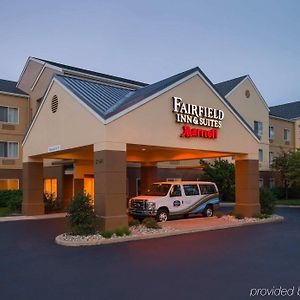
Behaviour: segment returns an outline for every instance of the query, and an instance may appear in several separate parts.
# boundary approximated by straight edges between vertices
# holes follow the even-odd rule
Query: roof
[[[32,58],[59,68],[64,70],[65,71],[80,73],[87,75],[93,76],[106,79],[126,83],[124,84],[129,84],[139,86],[145,86],[148,84],[141,82],[124,78],[106,74],[101,73],[89,70],[63,64],[47,60],[34,57],[32,57]]]
[[[198,74],[208,85],[228,108],[237,118],[250,133],[254,137],[258,140],[258,138],[251,127],[239,113],[235,109],[229,101],[216,90],[213,84],[206,76],[198,66],[150,85],[133,90],[132,88],[128,88],[112,85],[98,81],[84,78],[79,78],[58,74],[55,75],[53,80],[59,83],[71,93],[89,110],[97,117],[106,124],[125,114],[148,101],[190,78]],[[31,124],[23,141],[23,145],[25,143],[33,125],[43,105],[41,104]],[[42,102],[46,101],[47,91]],[[48,89],[49,92],[51,84]]]
[[[0,79],[0,92],[11,94],[19,95],[23,96],[27,96],[29,95],[25,93],[16,87],[17,83],[18,82],[6,80],[2,79]]]
[[[231,91],[240,83],[246,78],[249,76],[247,75],[245,75],[243,76],[229,80],[218,83],[214,85],[216,89],[221,95],[225,97],[227,94]]]
[[[124,88],[112,86],[98,82],[85,79],[80,79],[63,75],[55,75],[55,78],[66,87],[90,108],[100,116],[104,121],[142,102],[146,99],[160,92],[192,74],[199,72],[214,90],[214,86],[212,83],[201,70],[199,67],[195,67],[150,85],[135,90],[131,90]],[[237,111],[227,99],[216,90],[215,91],[222,99],[225,103],[249,130],[254,133],[253,129]]]
[[[277,117],[288,119],[295,119],[300,118],[300,101],[294,101],[296,102],[292,102],[284,104],[273,106],[270,107],[270,115]]]

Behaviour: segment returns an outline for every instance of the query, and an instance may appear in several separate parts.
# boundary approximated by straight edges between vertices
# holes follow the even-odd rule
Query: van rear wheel
[[[206,207],[203,213],[204,216],[207,217],[212,217],[214,213],[213,208],[213,207],[209,205],[209,206]]]
[[[156,216],[157,221],[161,222],[165,222],[167,221],[169,217],[169,213],[167,209],[159,209]]]

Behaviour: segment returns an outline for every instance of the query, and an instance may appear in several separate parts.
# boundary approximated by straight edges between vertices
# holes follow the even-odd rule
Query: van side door
[[[199,189],[197,184],[183,184],[184,194],[185,194],[184,201],[185,207],[188,207],[192,205],[200,199],[200,194]]]
[[[176,212],[181,210],[184,208],[183,193],[182,189],[180,184],[174,184],[171,188],[169,194],[169,203],[168,207],[170,212]]]

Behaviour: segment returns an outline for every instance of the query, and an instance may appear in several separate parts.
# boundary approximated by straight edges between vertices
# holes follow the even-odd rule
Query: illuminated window
[[[91,198],[91,204],[94,205],[94,178],[91,176],[85,176],[84,179],[84,192],[85,194],[90,196]]]
[[[0,179],[0,190],[18,190],[19,188],[19,180],[17,179]]]
[[[55,178],[52,179],[48,178],[50,179],[44,179],[44,193],[46,197],[46,198],[50,198],[55,199],[57,198],[57,179]]]

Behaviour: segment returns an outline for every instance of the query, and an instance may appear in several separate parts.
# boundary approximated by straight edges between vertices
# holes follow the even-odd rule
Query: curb
[[[57,218],[61,218],[66,217],[67,214],[65,213],[53,213],[55,214],[50,214],[34,216],[14,216],[0,217],[0,222],[18,221],[36,220],[51,219]]]
[[[284,205],[278,204],[280,205],[275,205],[276,208],[300,208],[300,205]]]
[[[240,223],[223,225],[219,225],[212,227],[203,227],[195,229],[184,230],[180,230],[172,232],[152,234],[141,236],[131,236],[115,238],[105,239],[100,240],[96,241],[81,241],[83,242],[65,241],[63,238],[63,233],[55,238],[55,241],[58,245],[70,247],[89,246],[103,245],[119,243],[126,242],[142,240],[151,239],[161,238],[173,236],[177,236],[185,234],[203,232],[219,230],[240,227],[255,225],[265,224],[272,223],[280,223],[284,222],[284,217],[276,215],[274,215],[272,219],[263,219],[258,221],[246,223]]]

